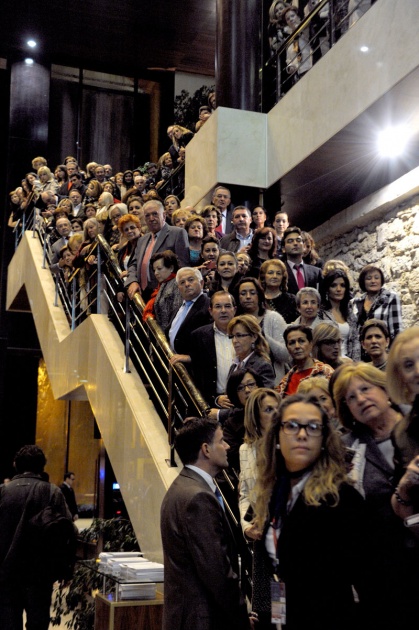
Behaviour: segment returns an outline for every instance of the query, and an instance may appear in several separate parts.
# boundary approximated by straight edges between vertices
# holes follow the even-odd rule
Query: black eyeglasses
[[[245,390],[246,389],[255,389],[253,388],[257,387],[257,383],[254,381],[252,381],[247,383],[239,385],[237,388],[237,392],[241,392]]]
[[[304,429],[308,437],[320,437],[322,434],[324,425],[319,423],[311,422],[306,424],[300,423],[296,421],[289,421],[285,422],[281,422],[281,426],[283,430],[286,435],[298,435],[301,429]]]
[[[233,339],[236,338],[238,339],[250,336],[252,335],[249,333],[235,333],[233,334],[228,335],[229,339]]]

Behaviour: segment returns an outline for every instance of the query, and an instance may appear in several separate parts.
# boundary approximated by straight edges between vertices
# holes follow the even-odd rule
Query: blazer
[[[285,581],[287,606],[287,630],[300,630],[307,627],[316,630],[349,630],[354,627],[360,628],[381,627],[374,624],[364,626],[357,617],[352,588],[352,583],[357,590],[361,602],[366,601],[369,605],[373,599],[370,592],[376,588],[371,576],[374,570],[374,556],[371,549],[372,535],[364,501],[353,487],[342,483],[339,490],[339,503],[335,506],[323,502],[319,507],[307,506],[301,494],[283,522],[278,542],[279,571],[281,578]]]
[[[275,379],[275,372],[271,363],[267,361],[262,357],[255,353],[254,352],[246,362],[245,367],[254,370],[262,380],[262,387],[272,388],[274,387]],[[230,367],[229,376],[232,374],[235,368],[235,363]]]
[[[240,591],[238,572],[238,558],[233,536],[225,514],[210,486],[199,474],[188,468],[184,468],[167,492],[162,504],[161,513],[161,529],[164,557],[165,576],[163,622],[163,630],[246,630],[250,627],[246,608]]]
[[[166,250],[171,250],[176,254],[179,260],[180,267],[188,266],[188,240],[186,231],[181,228],[170,226],[165,223],[160,231],[154,244],[152,254]],[[141,267],[142,261],[151,237],[151,233],[148,233],[138,239],[136,248],[134,254],[131,258],[128,270],[128,274],[125,281],[125,287],[134,282],[138,282],[140,278]],[[158,283],[151,268],[150,269],[150,275],[149,288],[153,289],[157,287]]]
[[[174,341],[174,351],[179,354],[189,354],[190,342],[189,337],[194,330],[209,323],[211,319],[209,312],[210,298],[203,292],[190,308],[185,319],[179,329]],[[172,316],[166,331],[166,335],[169,339],[169,334],[172,323],[177,313],[177,310]]]
[[[312,265],[308,265],[303,262],[303,270],[305,278],[305,286],[314,288],[319,290],[322,282],[322,274],[321,269]],[[288,275],[288,291],[293,294],[296,295],[299,289],[294,275],[293,270],[286,260],[284,260],[287,269]]]
[[[395,292],[382,288],[376,297],[369,311],[365,321],[372,318],[380,319],[388,325],[391,342],[395,337],[402,329],[402,312],[400,298]],[[361,325],[360,319],[363,314],[364,303],[366,296],[366,292],[360,297],[353,299],[351,304],[359,329]]]
[[[208,324],[197,329],[192,332],[189,339],[189,349],[188,354],[191,356],[193,377],[195,383],[205,400],[212,405],[215,404],[217,379],[217,361],[215,341],[214,324]]]

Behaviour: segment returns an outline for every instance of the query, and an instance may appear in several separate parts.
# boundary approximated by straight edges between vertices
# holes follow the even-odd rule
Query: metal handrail
[[[278,69],[285,70],[281,65],[281,61],[293,45],[310,26],[323,9],[328,5],[328,17],[320,27],[313,30],[313,34],[302,49],[309,47],[311,53],[316,51],[321,45],[320,41],[313,46],[313,42],[320,37],[328,37],[329,48],[333,48],[338,36],[344,35],[343,28],[345,24],[349,24],[350,19],[363,0],[359,0],[349,12],[345,8],[346,13],[335,24],[335,10],[339,9],[338,0],[321,0],[307,16],[303,18],[299,25],[283,42],[262,64],[261,71],[261,83],[260,110],[267,113],[280,99],[291,87],[293,82],[298,78],[298,74],[279,73]],[[302,50],[296,53],[294,61]],[[276,67],[277,73],[273,72]],[[312,59],[314,64],[316,59]]]

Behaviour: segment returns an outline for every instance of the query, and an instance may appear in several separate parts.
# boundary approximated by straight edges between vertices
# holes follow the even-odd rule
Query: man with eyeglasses
[[[323,376],[329,379],[334,371],[332,367],[317,360],[311,357],[313,333],[310,327],[302,325],[294,324],[286,328],[283,335],[287,349],[293,360],[293,366],[280,382],[277,388],[279,392],[283,397],[291,395],[297,392],[298,387],[301,381],[317,376]]]
[[[206,401],[213,407],[228,408],[232,406],[225,394],[229,370],[235,355],[232,343],[227,333],[228,324],[235,315],[236,311],[236,305],[233,296],[224,291],[218,291],[211,296],[209,310],[213,323],[201,327],[192,332],[190,339],[189,355],[192,362],[192,370],[195,383]]]
[[[75,479],[75,473],[69,471],[64,474],[64,482],[59,486],[63,494],[74,521],[78,520],[79,516],[79,513],[74,490],[73,486]]]
[[[322,274],[320,269],[314,266],[303,263],[303,259],[304,251],[302,233],[300,228],[294,226],[286,229],[283,238],[282,245],[284,256],[284,261],[287,268],[288,276],[288,291],[295,295],[303,288],[308,287],[312,287],[319,290],[322,280]]]

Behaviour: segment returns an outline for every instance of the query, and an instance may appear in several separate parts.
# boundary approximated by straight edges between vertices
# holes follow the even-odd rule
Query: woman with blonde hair
[[[235,317],[229,322],[227,330],[229,337],[232,341],[236,357],[230,369],[229,374],[242,367],[250,368],[256,371],[262,378],[263,386],[268,387],[273,387],[275,379],[275,373],[270,358],[270,350],[268,344],[256,319],[250,315],[240,315]]]
[[[252,593],[252,610],[258,614],[258,628],[265,628],[265,620],[270,614],[269,580],[266,585],[264,567],[260,565],[259,560],[262,556],[258,546],[262,544],[260,540],[260,532],[254,523],[254,515],[256,504],[255,486],[258,474],[257,465],[258,452],[263,446],[263,439],[278,414],[281,402],[281,398],[275,390],[263,387],[255,389],[251,392],[245,404],[244,421],[245,434],[244,441],[239,450],[240,465],[239,486],[239,507],[242,530],[245,537],[252,545],[253,552],[252,573],[253,588]],[[260,588],[263,582],[264,587]]]
[[[281,315],[288,324],[294,321],[298,315],[295,296],[287,291],[288,287],[288,275],[286,267],[283,261],[278,259],[266,260],[261,266],[259,273],[259,280],[264,290],[267,308],[277,312]]]
[[[50,169],[46,166],[42,166],[38,169],[37,174],[40,182],[39,191],[40,192],[50,191],[54,194],[56,194],[59,187],[58,183],[55,179]]]
[[[325,322],[320,324],[313,329],[313,343],[312,356],[320,361],[329,365],[334,369],[335,369],[346,362],[350,362],[352,361],[348,358],[343,359],[341,355],[341,346],[342,340],[339,328],[334,324]]]
[[[370,539],[363,497],[347,482],[343,447],[338,434],[318,404],[305,395],[295,394],[283,401],[278,414],[267,434],[259,457],[255,524],[261,533],[265,552],[266,571],[275,575],[277,583],[286,596],[286,630],[299,630],[310,628],[317,630],[348,630],[363,626],[358,617],[353,588],[355,587],[362,605],[370,583],[369,574],[373,558],[365,552]]]
[[[397,335],[391,347],[388,358],[386,371],[388,391],[393,401],[407,407],[408,412],[394,431],[396,474],[397,480],[401,477],[408,465],[419,453],[419,327],[415,326],[407,329]]]
[[[385,619],[375,627],[406,628],[403,622],[408,605],[406,594],[409,588],[408,579],[408,559],[405,546],[405,533],[402,521],[395,516],[391,507],[391,500],[394,490],[394,455],[393,436],[402,417],[399,411],[390,400],[386,380],[386,374],[368,363],[346,364],[339,369],[333,385],[333,395],[340,420],[349,432],[341,438],[347,448],[348,460],[351,464],[349,476],[361,494],[365,497],[369,520],[373,526],[375,547],[377,551],[377,574],[385,577],[380,588],[382,601],[386,601]]]
[[[337,415],[333,399],[330,392],[329,380],[322,376],[315,376],[311,378],[301,381],[297,389],[297,393],[308,395],[310,399],[314,399],[321,408],[327,414],[332,425],[337,429],[341,428]]]

